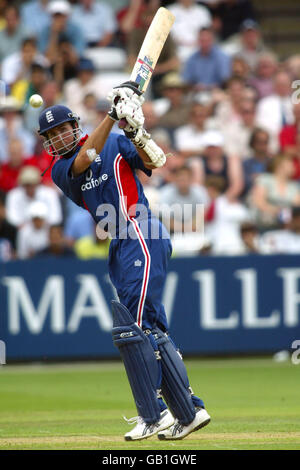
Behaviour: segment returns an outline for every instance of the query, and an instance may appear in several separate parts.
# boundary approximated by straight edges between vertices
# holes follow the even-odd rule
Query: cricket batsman
[[[113,325],[112,332],[114,345],[119,349],[126,371],[138,413],[138,417],[127,420],[136,426],[125,435],[125,440],[141,440],[156,434],[160,440],[178,440],[210,423],[210,418],[201,399],[194,395],[190,387],[186,370],[180,355],[168,334],[168,326],[162,299],[162,293],[172,249],[168,233],[165,228],[151,212],[141,184],[134,171],[138,168],[151,177],[152,170],[165,164],[166,156],[143,128],[144,120],[142,106],[144,99],[136,83],[129,81],[112,90],[108,96],[112,107],[104,119],[89,136],[82,137],[78,116],[65,106],[55,105],[44,110],[39,117],[39,134],[44,137],[44,147],[56,161],[52,169],[52,178],[56,185],[76,204],[88,210],[97,224],[107,222],[106,227],[112,238],[109,255],[109,272],[111,280],[118,293],[119,301],[112,300]],[[124,135],[116,134],[111,132],[114,121],[125,121]]]

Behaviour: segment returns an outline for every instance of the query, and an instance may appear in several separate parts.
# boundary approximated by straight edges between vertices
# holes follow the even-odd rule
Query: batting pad
[[[192,422],[195,417],[195,407],[193,403],[187,372],[184,364],[179,354],[167,335],[162,332],[159,328],[155,328],[152,333],[160,351],[162,372],[162,382],[161,387],[163,396],[172,413],[178,420],[180,424],[187,425]]]
[[[134,321],[130,313],[126,307],[117,301],[112,301],[113,325],[112,333],[114,345],[119,349],[122,358],[133,395],[139,416],[143,418],[145,422],[151,424],[160,420],[160,409],[157,397],[157,386],[159,375],[159,366],[154,351],[148,338]]]

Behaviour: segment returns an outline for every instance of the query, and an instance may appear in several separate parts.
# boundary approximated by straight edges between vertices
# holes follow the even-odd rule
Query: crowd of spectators
[[[51,181],[51,170],[41,175],[52,159],[43,148],[43,143],[37,132],[40,109],[31,108],[28,103],[31,94],[38,93],[44,98],[43,109],[58,103],[67,105],[80,116],[83,133],[90,133],[106,115],[109,103],[105,98],[109,89],[127,79],[148,27],[158,7],[167,6],[176,16],[175,22],[158,62],[144,103],[145,127],[169,156],[165,167],[155,170],[151,178],[138,171],[151,208],[167,224],[172,236],[174,256],[237,255],[252,253],[300,253],[300,103],[297,99],[296,79],[300,77],[299,57],[278,57],[270,47],[266,47],[257,15],[250,0],[177,0],[161,2],[157,0],[30,0],[17,3],[1,0],[0,8],[0,261],[46,256],[76,256],[83,259],[108,257],[109,238],[97,235],[95,224],[88,213],[65,198]],[[183,210],[171,212],[166,209],[175,205]],[[183,209],[189,205],[187,218]],[[114,132],[123,132],[115,125]]]

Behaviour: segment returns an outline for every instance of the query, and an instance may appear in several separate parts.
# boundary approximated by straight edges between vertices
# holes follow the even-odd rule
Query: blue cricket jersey
[[[146,217],[151,217],[148,201],[144,194],[142,185],[136,175],[134,169],[140,169],[150,177],[153,171],[147,169],[132,143],[123,135],[111,133],[98,157],[94,160],[85,172],[76,177],[72,177],[71,167],[80,149],[79,145],[70,159],[62,158],[55,163],[52,169],[52,178],[55,183],[64,193],[68,197],[78,205],[88,210],[96,223],[102,221],[108,222],[108,228],[112,236],[119,237],[120,221],[123,223],[122,227],[126,227],[130,217],[136,217],[136,204],[144,205]]]

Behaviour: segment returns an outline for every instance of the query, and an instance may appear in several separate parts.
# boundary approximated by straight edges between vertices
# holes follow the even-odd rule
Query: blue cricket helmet
[[[54,105],[43,110],[39,117],[39,128],[38,133],[41,135],[45,135],[46,132],[55,127],[63,123],[75,121],[79,124],[79,116],[75,113],[74,113],[67,107],[63,105]]]

